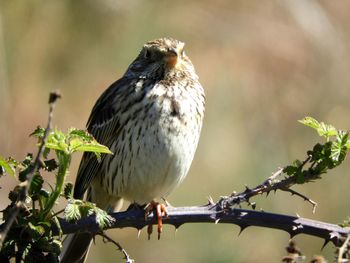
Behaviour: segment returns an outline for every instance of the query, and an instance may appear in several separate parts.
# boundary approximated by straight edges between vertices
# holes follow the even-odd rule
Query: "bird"
[[[205,93],[191,61],[185,52],[184,42],[168,37],[162,37],[145,43],[137,57],[129,66],[123,76],[108,87],[99,98],[93,108],[87,123],[87,131],[100,143],[108,147],[114,153],[102,155],[100,162],[93,153],[84,152],[78,171],[74,189],[74,199],[82,199],[88,191],[88,200],[95,203],[100,208],[110,211],[119,211],[124,200],[140,205],[155,204],[155,200],[167,197],[173,189],[181,183],[187,175],[196,151],[202,127],[205,107]],[[93,236],[85,231],[69,235],[64,242],[61,257],[61,262],[85,262]]]

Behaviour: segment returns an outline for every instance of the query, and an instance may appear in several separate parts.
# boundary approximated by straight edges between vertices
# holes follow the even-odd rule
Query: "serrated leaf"
[[[26,168],[27,167],[30,165],[33,159],[33,154],[31,153],[27,153],[26,157],[25,158],[22,162],[23,167],[22,165],[22,167]]]
[[[338,135],[337,134],[337,130],[331,125],[326,124],[322,122],[319,122],[315,119],[311,117],[306,117],[303,119],[298,121],[301,123],[316,130],[320,136],[327,138]]]
[[[316,130],[318,130],[320,127],[320,123],[315,119],[311,117],[306,117],[301,120],[298,121],[303,124]]]
[[[93,136],[86,131],[85,130],[81,130],[73,128],[70,128],[68,132],[69,136],[72,138],[79,138],[86,141],[92,141],[94,139]]]
[[[322,136],[328,138],[332,136],[336,136],[337,134],[337,130],[331,125],[326,124],[322,122],[321,121],[321,125],[320,129],[317,130],[320,136]]]
[[[74,203],[68,203],[68,205],[66,207],[64,212],[66,220],[72,222],[79,220],[81,218],[81,214],[79,205],[78,205]]]
[[[0,158],[0,175],[2,172],[2,168],[4,171],[4,173],[8,174],[14,177],[15,177],[15,170],[7,160],[5,160],[1,155]]]
[[[114,218],[113,218],[107,214],[107,212],[101,209],[96,207],[94,213],[95,211],[96,217],[96,221],[100,228],[103,229],[109,226],[114,222]]]
[[[298,169],[298,168],[292,165],[288,165],[290,166],[286,166],[283,170],[283,172],[290,176],[294,174],[295,174]]]
[[[337,165],[344,160],[347,152],[347,146],[348,138],[349,134],[345,132],[339,131],[336,140],[332,143],[331,150],[331,159],[337,163],[334,165]]]
[[[29,135],[31,136],[39,138],[43,138],[45,133],[45,129],[39,126]]]
[[[64,188],[64,195],[66,199],[68,199],[72,197],[73,189],[73,184],[71,183],[67,183]]]
[[[64,133],[56,129],[55,130],[49,133],[45,147],[47,148],[61,151],[68,152],[68,145],[66,142],[66,137]]]
[[[44,181],[41,175],[38,172],[34,174],[30,185],[29,192],[34,195],[40,192],[41,189],[44,182]]]
[[[105,153],[112,154],[112,152],[105,146],[95,141],[92,142],[78,145],[77,143],[76,146],[74,148],[75,151],[82,152],[88,152],[101,153]]]
[[[42,236],[45,232],[45,228],[43,226],[39,225],[34,225],[33,223],[29,222],[28,223],[28,228],[30,229],[30,233],[32,238],[37,239]]]
[[[44,161],[45,167],[45,169],[50,172],[58,168],[58,164],[56,160],[55,159],[49,159],[51,160],[46,160]]]

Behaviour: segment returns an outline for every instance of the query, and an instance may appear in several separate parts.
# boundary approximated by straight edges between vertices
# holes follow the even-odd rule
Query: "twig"
[[[289,176],[280,180],[276,179],[283,174],[283,168],[280,168],[261,184],[253,188],[246,187],[245,191],[238,193],[234,193],[230,196],[226,197],[222,197],[219,203],[222,208],[227,208],[238,205],[243,202],[248,202],[249,204],[249,199],[257,195],[260,195],[265,193],[268,194],[272,191],[280,190],[289,192],[295,195],[300,197],[311,204],[313,208],[313,212],[314,214],[317,204],[317,203],[306,196],[294,190],[290,189],[293,185],[297,184],[297,180],[296,176]],[[305,178],[305,182],[311,181],[318,178],[319,174],[311,174]],[[311,157],[309,155],[300,166],[300,170],[302,168],[310,161]]]
[[[346,238],[350,233],[350,228],[343,228],[337,225],[303,218],[279,214],[270,213],[258,211],[233,208],[223,210],[219,203],[213,205],[186,207],[168,207],[168,216],[163,219],[163,224],[170,224],[178,228],[185,223],[223,223],[236,224],[243,230],[250,226],[255,226],[271,228],[287,231],[291,237],[301,233],[322,238],[327,242],[331,241],[337,246],[341,246]],[[114,213],[110,214],[116,221],[108,228],[116,228],[133,227],[137,229],[141,229],[145,226],[152,224],[157,224],[157,219],[152,213],[146,218],[143,210],[137,209],[131,209],[125,212]],[[88,231],[92,233],[98,233],[100,230],[94,215],[83,219],[74,223],[70,223],[63,219],[59,219],[63,234],[74,233],[78,231]]]
[[[53,113],[56,101],[61,97],[60,93],[57,91],[51,91],[49,98],[49,113],[47,126],[45,130],[44,136],[41,143],[37,154],[32,167],[30,171],[27,175],[27,179],[19,185],[20,187],[20,193],[18,199],[14,205],[9,212],[9,215],[3,225],[0,234],[0,251],[4,241],[11,227],[15,221],[21,208],[22,208],[29,190],[32,180],[34,175],[40,167],[41,163],[41,157],[44,151],[46,142],[48,135],[52,128],[52,121]]]
[[[317,203],[306,196],[292,189],[284,189],[280,188],[280,190],[286,191],[291,193],[292,195],[296,195],[300,197],[305,201],[309,202],[312,206],[313,207],[312,212],[313,213],[315,213],[317,205]]]
[[[350,234],[349,234],[343,244],[339,249],[338,256],[338,261],[336,262],[340,263],[349,262],[349,259],[345,258],[344,259],[344,254],[347,253],[349,253],[349,250]]]
[[[117,246],[118,250],[119,250],[124,254],[125,260],[126,263],[132,263],[136,262],[132,259],[130,257],[124,248],[117,242],[108,236],[106,233],[101,232],[96,234],[99,235],[104,238],[104,242],[106,238],[107,242],[110,242]]]

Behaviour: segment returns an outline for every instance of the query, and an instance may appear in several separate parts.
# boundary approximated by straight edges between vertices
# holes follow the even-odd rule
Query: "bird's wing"
[[[98,142],[110,148],[113,142],[118,139],[121,130],[123,126],[121,115],[129,94],[134,89],[135,83],[137,80],[124,77],[112,84],[100,97],[93,108],[87,124],[87,129],[89,133],[91,133]],[[106,154],[103,154],[100,161],[98,161],[94,153],[86,152],[83,155],[79,168],[74,189],[74,198],[83,198],[85,192],[95,176],[102,171]]]

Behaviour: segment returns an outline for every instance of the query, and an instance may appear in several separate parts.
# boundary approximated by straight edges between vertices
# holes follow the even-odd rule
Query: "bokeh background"
[[[349,113],[350,61],[349,1],[282,0],[270,1],[253,0],[151,1],[141,0],[61,1],[10,1],[0,0],[0,155],[22,159],[26,153],[35,151],[35,141],[27,137],[38,124],[45,125],[47,118],[47,100],[50,89],[60,89],[64,97],[57,105],[54,117],[55,126],[64,130],[70,127],[84,128],[87,119],[94,102],[107,86],[122,75],[145,41],[164,36],[171,36],[186,42],[187,53],[193,62],[207,95],[206,116],[199,147],[188,177],[184,182],[168,199],[171,204],[177,206],[205,204],[208,195],[215,199],[243,189],[245,184],[253,186],[261,182],[280,166],[287,164],[297,158],[304,159],[306,150],[319,140],[313,131],[296,122],[305,116],[312,116],[343,129],[350,129]],[[139,240],[135,229],[114,230],[110,234],[122,244],[133,258],[140,262],[279,262],[289,239],[286,233],[269,229],[249,228],[238,237],[239,228],[231,225],[187,224],[175,232],[172,226],[166,226],[160,242],[153,236],[150,242],[144,230]],[[318,182],[296,188],[319,203],[316,214],[312,214],[310,205],[286,193],[279,193],[255,199],[258,208],[273,212],[291,214],[336,223],[342,222],[350,213],[348,203],[350,196],[350,161],[346,160],[343,165]],[[87,262],[123,262],[121,254],[110,244],[104,246],[98,238]],[[333,246],[329,245],[321,252],[322,240],[305,236],[297,236],[296,241],[308,258],[321,253],[332,261]],[[6,206],[8,189],[17,183],[11,178],[1,178],[0,208]],[[69,179],[73,182],[80,156],[75,156]]]

